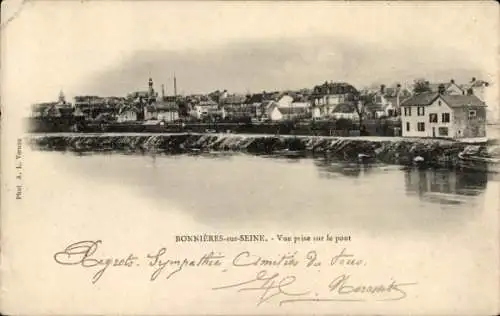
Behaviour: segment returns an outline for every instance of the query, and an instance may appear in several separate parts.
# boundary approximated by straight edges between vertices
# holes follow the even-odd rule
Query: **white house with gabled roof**
[[[486,104],[473,95],[451,95],[428,92],[418,94],[404,101],[401,105],[402,137],[431,137],[454,138],[461,138],[486,137]]]

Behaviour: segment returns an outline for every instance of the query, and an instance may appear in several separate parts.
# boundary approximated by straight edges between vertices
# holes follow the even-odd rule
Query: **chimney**
[[[399,109],[400,107],[400,96],[401,88],[401,84],[398,83],[396,87],[396,109]]]
[[[174,95],[176,99],[177,97],[177,83],[175,73],[174,74]]]
[[[444,94],[446,89],[444,85],[445,84],[440,84],[438,87],[438,93],[440,94]]]
[[[380,87],[380,91],[383,95],[385,91],[385,86],[383,83]]]

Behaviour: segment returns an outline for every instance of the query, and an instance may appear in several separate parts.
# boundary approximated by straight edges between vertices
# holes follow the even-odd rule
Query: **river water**
[[[442,170],[423,170],[385,165],[367,166],[334,162],[326,158],[298,159],[253,156],[242,154],[167,155],[133,155],[111,154],[79,155],[72,153],[48,152],[28,152],[25,175],[25,211],[12,216],[12,220],[23,224],[23,229],[44,232],[43,237],[28,235],[12,237],[22,251],[35,243],[39,252],[50,253],[69,240],[96,238],[115,242],[115,248],[125,251],[127,247],[171,241],[173,235],[194,232],[314,234],[330,233],[352,237],[352,250],[376,258],[372,267],[381,273],[389,271],[413,275],[428,287],[413,304],[430,304],[438,294],[442,302],[474,311],[487,306],[474,306],[461,299],[464,295],[478,302],[495,296],[495,292],[486,295],[466,282],[458,281],[456,276],[467,275],[480,283],[496,277],[497,253],[495,248],[497,237],[499,180],[497,176],[485,173]],[[146,295],[142,288],[132,288],[89,294],[96,301],[114,298],[121,300],[128,311],[141,311],[139,303],[126,299],[131,295]],[[22,294],[42,304],[43,297],[75,295],[71,284],[59,284],[51,292],[36,287]],[[228,310],[218,307],[224,298],[201,298],[192,296],[210,312],[249,313],[248,305]],[[50,284],[55,272],[33,272],[20,258],[14,262],[25,274]],[[173,312],[186,313],[197,311],[186,293],[186,304],[172,307]],[[89,312],[96,311],[74,296],[73,303]],[[165,298],[164,294],[150,293],[149,299],[154,304]],[[56,271],[48,257],[39,264],[49,271]],[[56,270],[66,278],[75,278],[75,270]],[[296,307],[290,311],[307,312],[307,306]],[[396,311],[412,311],[409,306],[401,305]],[[449,312],[445,307],[435,312]],[[451,292],[446,292],[449,286],[455,286]],[[352,307],[345,307],[345,311],[353,311]]]
[[[37,154],[51,159],[67,174],[84,181],[93,181],[97,185],[119,185],[153,204],[174,206],[194,222],[218,229],[254,229],[266,226],[282,229],[352,228],[389,234],[394,232],[407,230],[427,232],[461,228],[483,212],[488,192],[497,189],[499,179],[495,175],[479,172],[459,172],[447,170],[422,170],[397,166],[348,164],[331,161],[326,158],[306,159],[249,156],[242,154],[215,154],[167,156],[105,154],[83,155],[42,152]]]

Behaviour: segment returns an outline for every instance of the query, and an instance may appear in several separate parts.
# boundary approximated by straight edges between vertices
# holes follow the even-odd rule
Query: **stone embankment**
[[[264,135],[221,134],[195,134],[185,133],[183,134],[35,134],[28,136],[29,141],[33,148],[40,150],[49,150],[82,152],[95,152],[156,153],[173,154],[222,151],[233,152],[243,152],[260,155],[279,155],[302,156],[327,154],[336,159],[348,161],[373,161],[391,164],[409,165],[419,161],[431,166],[444,167],[457,167],[462,165],[464,156],[475,157],[477,164],[483,160],[496,161],[500,153],[499,145],[483,143],[472,145],[468,143],[437,139],[414,139],[383,137],[347,137]]]

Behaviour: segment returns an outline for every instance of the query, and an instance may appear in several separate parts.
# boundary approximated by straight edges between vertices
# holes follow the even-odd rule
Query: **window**
[[[410,131],[410,123],[408,122],[406,122],[406,131]]]
[[[442,123],[449,123],[450,121],[450,113],[442,113]]]
[[[425,107],[417,107],[417,116],[425,116]]]
[[[448,136],[448,128],[446,127],[439,127],[438,130],[439,136]]]
[[[469,110],[469,119],[475,119],[477,116],[476,110]]]
[[[425,131],[425,123],[423,122],[418,122],[417,125],[417,129],[420,133],[421,132]]]
[[[429,116],[429,122],[432,123],[437,123],[438,121],[438,117],[436,113],[430,113]]]

